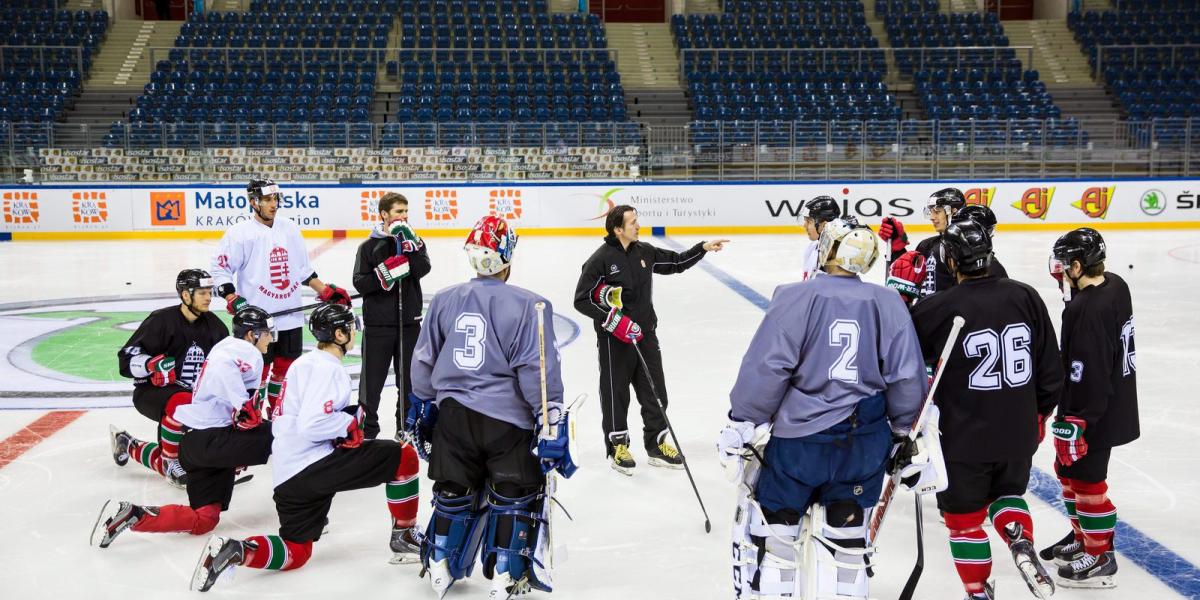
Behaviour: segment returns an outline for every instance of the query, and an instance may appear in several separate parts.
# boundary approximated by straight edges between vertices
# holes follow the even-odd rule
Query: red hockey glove
[[[1086,422],[1078,417],[1068,416],[1054,422],[1051,429],[1055,438],[1055,448],[1059,463],[1065,466],[1070,466],[1087,455],[1088,447],[1084,434],[1086,427]]]
[[[360,405],[349,405],[341,411],[352,416],[353,420],[348,424],[345,437],[335,439],[335,446],[345,448],[357,448],[364,442],[364,435],[362,429],[362,424],[365,418],[365,413]]]
[[[619,309],[623,307],[621,296],[623,288],[619,286],[611,286],[606,284],[600,283],[592,290],[592,298],[593,302],[605,308],[615,308]]]
[[[1049,415],[1038,414],[1038,445],[1040,446],[1044,441],[1046,432],[1045,425]]]
[[[146,364],[146,368],[149,373],[150,382],[157,387],[165,387],[176,382],[177,378],[175,370],[175,359],[161,354],[148,360]]]
[[[226,308],[228,313],[231,315],[235,315],[240,310],[248,305],[247,300],[239,295],[234,294],[227,299],[227,304]]]
[[[907,246],[908,240],[903,224],[898,220],[893,217],[886,217],[882,221],[878,231],[879,237],[883,240],[890,243],[890,249],[893,254],[903,252]]]
[[[262,413],[257,392],[250,397],[234,415],[234,424],[237,429],[242,430],[251,430],[259,426],[262,422]]]
[[[920,294],[920,286],[926,275],[925,257],[914,251],[909,251],[901,255],[892,263],[886,285],[895,290],[906,300],[916,299]]]
[[[349,295],[344,289],[332,284],[327,284],[318,296],[319,300],[327,303],[332,302],[337,304],[341,304],[345,306],[351,306],[351,300]]]
[[[602,327],[624,343],[632,343],[641,341],[644,336],[643,332],[640,326],[627,317],[623,315],[619,309],[614,307],[610,311],[607,318],[603,323]]]
[[[396,255],[388,258],[380,264],[376,266],[375,271],[382,287],[386,290],[390,290],[396,282],[401,280],[409,275],[410,268],[408,259],[403,255]]]

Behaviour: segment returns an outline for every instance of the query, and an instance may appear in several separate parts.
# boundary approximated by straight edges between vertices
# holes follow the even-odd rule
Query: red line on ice
[[[309,257],[310,259],[315,259],[334,246],[346,239],[343,233],[342,237],[336,236],[324,242],[320,245],[312,250]]]
[[[0,442],[0,469],[5,467],[42,441],[54,434],[71,423],[87,411],[81,410],[48,412],[6,439]]]

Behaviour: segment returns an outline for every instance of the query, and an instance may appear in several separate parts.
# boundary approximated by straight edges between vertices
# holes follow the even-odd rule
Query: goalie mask
[[[468,236],[464,247],[473,270],[481,275],[493,275],[502,271],[510,266],[517,241],[517,234],[502,217],[490,215],[481,218],[474,226]]]
[[[819,240],[818,263],[823,268],[830,262],[847,271],[859,275],[867,273],[878,259],[879,253],[876,236],[869,227],[861,224],[853,217],[842,217],[830,221],[823,229]]]

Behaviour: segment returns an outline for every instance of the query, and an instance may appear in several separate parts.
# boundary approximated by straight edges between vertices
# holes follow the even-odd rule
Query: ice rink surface
[[[0,244],[0,363],[0,439],[38,441],[40,435],[23,430],[52,407],[84,409],[83,415],[22,453],[0,447],[0,484],[0,598],[191,598],[186,586],[205,538],[127,532],[108,550],[89,547],[87,537],[105,499],[126,499],[142,504],[186,503],[186,496],[137,464],[116,467],[109,456],[108,423],[127,428],[138,437],[154,437],[154,426],[128,406],[128,385],[111,377],[118,347],[146,309],[167,304],[176,271],[207,264],[216,240],[197,241],[27,242]],[[775,285],[797,280],[804,237],[797,235],[734,236],[730,246],[683,275],[655,277],[655,297],[672,420],[712,519],[713,533],[705,535],[700,511],[683,472],[651,468],[635,443],[636,475],[627,478],[608,469],[601,440],[596,337],[571,304],[579,268],[601,238],[524,237],[517,248],[512,283],[540,292],[553,302],[560,339],[579,327],[579,335],[561,350],[568,399],[585,392],[590,398],[578,418],[581,471],[560,485],[560,498],[576,519],[558,532],[569,556],[558,572],[556,597],[582,600],[624,598],[699,600],[731,597],[729,531],[736,491],[723,477],[714,451],[739,363]],[[1056,599],[1161,599],[1200,596],[1200,455],[1195,448],[1200,426],[1200,408],[1194,386],[1200,369],[1200,233],[1194,231],[1108,232],[1108,267],[1131,283],[1136,321],[1142,439],[1114,452],[1109,482],[1119,513],[1117,590],[1101,591],[1059,590]],[[329,528],[304,569],[283,573],[240,569],[211,592],[214,596],[272,598],[434,598],[426,580],[417,578],[418,567],[388,565],[389,522],[383,488],[338,494]],[[915,560],[912,496],[902,494],[881,534],[872,596],[896,598]],[[1057,324],[1062,301],[1046,272],[1046,257],[1056,234],[999,231],[996,254],[1012,275],[1040,290]],[[239,487],[216,532],[228,536],[276,533],[269,469],[259,466],[252,481]],[[916,598],[950,600],[964,595],[949,556],[946,532],[929,497],[925,512],[925,569]],[[1059,508],[1048,504],[1059,492],[1049,473],[1054,453],[1048,442],[1037,455],[1029,497],[1039,548],[1063,536],[1069,525]],[[433,272],[422,281],[427,295],[470,276],[459,238],[429,238]],[[358,238],[338,241],[307,240],[322,279],[348,287]],[[990,530],[998,598],[1030,598],[1004,547]],[[488,585],[478,569],[472,579],[456,584],[447,598],[486,598]],[[79,302],[78,297],[131,298],[152,298],[102,306]],[[685,247],[699,237],[642,238],[656,245]],[[423,480],[420,524],[428,521],[429,482]],[[394,395],[385,392],[381,414],[391,414]],[[110,312],[101,326],[87,312]],[[631,429],[640,429],[636,410],[631,410]],[[866,277],[881,283],[881,266]]]

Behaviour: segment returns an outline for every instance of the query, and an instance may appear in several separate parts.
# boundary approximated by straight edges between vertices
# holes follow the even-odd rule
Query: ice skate
[[[125,466],[129,459],[129,447],[132,437],[126,432],[110,424],[110,438],[113,460],[119,466]]]
[[[103,505],[95,523],[89,541],[90,545],[97,545],[101,548],[107,548],[119,535],[139,522],[148,511],[143,507],[127,502],[109,500]]]
[[[1087,554],[1065,566],[1059,568],[1058,575],[1062,586],[1068,588],[1105,589],[1115,587],[1115,582],[1113,577],[1117,571],[1117,565],[1114,552],[1110,550],[1098,556]]]
[[[1075,541],[1076,537],[1074,530],[1071,530],[1061,539],[1052,545],[1042,549],[1039,553],[1039,557],[1045,562],[1055,561],[1055,553],[1064,547]]]
[[[627,435],[617,435],[612,437],[613,448],[609,456],[610,462],[610,467],[617,472],[627,476],[632,476],[633,470],[636,466],[635,462],[629,448],[629,439]]]
[[[171,459],[163,458],[164,470],[164,476],[169,484],[181,490],[185,490],[187,485],[187,475],[177,458]]]
[[[648,450],[648,463],[652,466],[673,469],[683,469],[683,458],[676,448],[664,440],[656,447]]]
[[[439,600],[443,598],[454,581],[449,572],[447,561],[445,559],[437,561],[432,561],[427,569],[430,579],[431,586]]]
[[[1066,566],[1075,561],[1081,558],[1085,555],[1084,549],[1081,541],[1073,539],[1071,543],[1064,546],[1054,548],[1053,562],[1056,566],[1061,567]]]
[[[224,573],[241,564],[245,556],[245,541],[214,535],[208,540],[195,569],[190,586],[191,590],[203,592],[208,591]]]
[[[394,554],[388,563],[393,564],[412,564],[420,561],[420,549],[421,545],[420,534],[415,527],[393,527],[389,546]]]
[[[994,586],[994,582],[988,582],[984,584],[984,590],[981,592],[969,593],[965,596],[965,600],[995,600]]]
[[[506,600],[529,593],[531,588],[527,579],[523,577],[520,580],[514,581],[509,573],[498,573],[493,576],[489,593],[489,600]]]
[[[1047,600],[1055,593],[1055,586],[1053,580],[1040,561],[1033,546],[1032,542],[1022,536],[1023,531],[1021,525],[1012,522],[1005,529],[1005,533],[1013,559],[1022,577],[1033,595],[1041,600]]]

